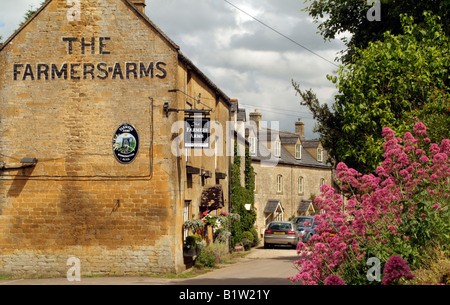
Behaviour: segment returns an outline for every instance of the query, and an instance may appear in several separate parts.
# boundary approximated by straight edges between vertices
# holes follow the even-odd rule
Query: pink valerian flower
[[[335,275],[329,275],[325,280],[325,285],[346,285],[344,281],[339,276]]]
[[[444,139],[441,144],[440,151],[442,153],[447,154],[450,158],[450,140],[448,139]]]
[[[382,132],[382,136],[387,140],[391,139],[395,137],[395,133],[391,128],[387,127],[383,128]]]
[[[436,143],[432,143],[434,144],[431,144],[430,149],[430,151],[432,154],[436,154],[440,152],[440,148]]]
[[[394,234],[398,231],[397,230],[396,226],[392,225],[391,224],[388,228],[388,230],[392,233],[390,234]]]
[[[429,158],[426,156],[422,156],[421,158],[420,156],[419,162],[424,163],[429,161]]]
[[[404,259],[399,256],[394,255],[389,258],[385,265],[383,273],[383,278],[382,285],[388,285],[396,283],[399,280],[403,278],[406,280],[410,280],[415,277],[412,273],[407,263]]]
[[[344,202],[338,192],[328,186],[324,185],[321,190],[321,197],[315,198],[315,205],[324,213],[315,216],[317,233],[306,243],[299,243],[297,249],[300,259],[294,263],[299,267],[299,273],[291,279],[306,284],[321,284],[331,275],[336,273],[343,264],[365,263],[368,246],[388,247],[389,235],[396,235],[401,233],[402,221],[415,218],[419,216],[414,195],[428,188],[430,198],[437,201],[446,196],[445,185],[449,183],[450,171],[449,165],[450,147],[450,141],[444,140],[440,147],[434,144],[424,146],[425,140],[421,142],[408,133],[402,138],[395,138],[395,133],[390,128],[386,128],[382,130],[387,142],[383,145],[385,159],[376,171],[376,175],[363,175],[341,163],[337,164],[337,176],[342,184],[341,190],[352,188],[352,195]],[[421,135],[426,134],[426,128],[416,124],[416,134]],[[398,236],[406,243],[410,242],[409,236]],[[435,206],[434,211],[441,210],[440,206]],[[386,248],[388,254],[390,249]]]
[[[419,122],[415,124],[414,130],[417,136],[418,135],[426,135],[427,133],[427,129],[425,125],[421,122]]]

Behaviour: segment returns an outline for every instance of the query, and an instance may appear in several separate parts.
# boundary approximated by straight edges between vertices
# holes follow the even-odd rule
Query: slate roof
[[[274,213],[279,205],[280,205],[282,209],[281,203],[280,200],[269,200],[265,208],[264,213]]]
[[[326,169],[331,169],[331,165],[329,165],[323,162],[318,162],[305,148],[303,144],[302,147],[302,159],[298,160],[293,156],[281,145],[281,156],[278,158],[272,155],[268,148],[263,145],[258,145],[257,152],[256,156],[252,156],[252,159],[256,161],[276,162],[280,164],[297,166],[323,168]],[[287,132],[281,131],[277,133],[279,133],[282,144],[295,144],[299,136],[295,134]],[[267,132],[267,139],[270,139],[272,133],[276,133],[277,131],[268,129],[258,133],[260,136]],[[315,142],[321,142],[318,140],[312,140]],[[306,141],[302,140],[302,144]]]
[[[245,122],[246,120],[246,110],[244,109],[238,109],[237,120],[238,121],[240,121]]]
[[[312,205],[312,201],[310,200],[302,200],[299,205],[298,207],[298,211],[299,213],[306,212],[307,212],[311,205]]]

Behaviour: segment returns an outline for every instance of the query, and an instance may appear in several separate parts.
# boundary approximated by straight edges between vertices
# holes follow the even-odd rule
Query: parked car
[[[299,231],[299,235],[302,242],[307,242],[310,238],[315,232],[313,229],[314,225],[314,217],[312,216],[298,216],[293,219],[293,223],[297,226],[297,230]]]
[[[275,245],[290,245],[295,248],[299,241],[299,236],[298,231],[295,224],[291,222],[281,221],[272,221],[267,227],[264,234],[264,247],[267,248],[271,247]]]

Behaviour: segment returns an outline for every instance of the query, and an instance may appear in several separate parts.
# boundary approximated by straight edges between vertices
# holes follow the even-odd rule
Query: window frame
[[[276,188],[277,186],[277,193],[282,193],[283,187],[283,176],[281,175],[277,175]]]
[[[304,177],[302,176],[301,175],[298,179],[298,193],[300,194],[304,194]]]
[[[281,156],[281,141],[276,140],[274,144],[275,144],[275,157],[276,157],[280,158]]]
[[[317,161],[319,162],[323,162],[323,149],[319,148],[317,150]]]
[[[302,144],[296,144],[295,147],[295,156],[296,160],[301,160],[302,158]]]
[[[250,148],[249,146],[250,155],[252,156],[256,156],[257,154],[257,138],[255,137],[249,137],[249,144]]]

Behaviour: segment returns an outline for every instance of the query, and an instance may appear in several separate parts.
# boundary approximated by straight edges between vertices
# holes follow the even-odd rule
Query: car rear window
[[[291,224],[287,223],[272,223],[271,225],[270,223],[269,229],[274,230],[291,230],[292,227]]]
[[[296,222],[297,224],[297,225],[310,227],[313,221],[314,220],[310,218],[306,218],[307,217],[303,218],[298,218]]]

